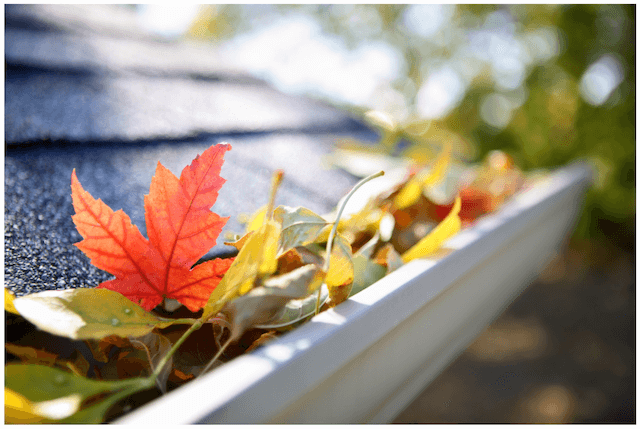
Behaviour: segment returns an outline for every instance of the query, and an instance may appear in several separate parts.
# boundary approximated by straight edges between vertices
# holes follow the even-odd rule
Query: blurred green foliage
[[[381,40],[393,46],[403,55],[406,65],[403,75],[391,83],[392,89],[404,96],[410,120],[420,119],[417,94],[437,64],[456,59],[469,48],[470,33],[488,29],[499,14],[509,16],[512,37],[536,52],[536,30],[556,35],[559,45],[556,53],[526,62],[525,77],[517,88],[505,88],[496,81],[495,74],[485,70],[473,78],[456,107],[443,117],[436,119],[432,127],[440,136],[452,133],[473,147],[472,156],[476,161],[492,150],[499,149],[510,154],[523,169],[555,168],[577,159],[588,160],[594,167],[594,185],[588,195],[585,210],[574,237],[602,240],[635,251],[635,5],[486,5],[480,4],[455,6],[446,23],[433,37],[407,30],[408,5],[306,5],[253,6],[221,5],[206,7],[190,31],[190,35],[220,41],[251,29],[257,15],[304,13],[315,18],[325,33],[340,36],[347,47],[353,48],[364,41]],[[581,81],[589,67],[605,56],[613,57],[622,68],[622,79],[603,103],[589,103],[581,91]],[[487,119],[487,109],[507,103],[507,112],[491,125]],[[363,106],[349,106],[364,112]]]

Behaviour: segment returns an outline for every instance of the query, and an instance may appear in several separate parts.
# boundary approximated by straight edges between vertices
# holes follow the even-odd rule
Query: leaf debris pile
[[[353,143],[335,151],[332,164],[367,178],[362,180],[332,214],[320,215],[302,207],[275,206],[276,194],[284,172],[276,171],[267,204],[250,217],[244,234],[228,244],[238,250],[236,257],[196,263],[214,244],[227,219],[210,211],[225,180],[219,176],[228,144],[214,145],[200,155],[176,177],[159,162],[144,202],[147,239],[121,210],[115,211],[83,189],[73,170],[71,184],[75,225],[84,239],[75,245],[97,266],[116,277],[95,288],[40,292],[16,298],[5,288],[6,341],[5,390],[5,423],[97,423],[109,420],[191,380],[238,355],[253,350],[322,311],[334,307],[414,259],[436,254],[448,238],[483,214],[492,212],[523,184],[523,176],[504,153],[494,152],[474,171],[455,162],[451,145],[445,145],[427,160],[405,162]],[[382,146],[387,151],[402,132],[383,134]],[[367,119],[382,127],[394,126],[373,113]],[[373,179],[383,174],[369,174],[383,163],[386,173],[383,179]]]

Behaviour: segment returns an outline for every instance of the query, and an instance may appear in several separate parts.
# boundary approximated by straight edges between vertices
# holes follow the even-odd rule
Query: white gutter
[[[533,281],[570,232],[580,211],[584,194],[590,183],[591,169],[585,164],[577,163],[551,174],[549,178],[530,189],[519,193],[496,212],[483,218],[448,241],[445,246],[456,250],[440,260],[415,260],[382,279],[335,308],[320,314],[304,325],[286,334],[249,354],[244,355],[120,418],[114,423],[149,424],[231,423],[381,423],[391,421],[493,320]]]

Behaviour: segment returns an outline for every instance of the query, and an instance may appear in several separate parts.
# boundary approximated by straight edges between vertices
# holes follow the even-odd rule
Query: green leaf
[[[350,297],[365,289],[382,278],[387,274],[387,270],[385,267],[378,264],[360,254],[356,254],[353,258],[354,270],[354,276],[353,285],[349,295]]]
[[[27,399],[30,403],[32,409],[39,415],[43,415],[52,420],[62,420],[69,423],[98,423],[102,422],[104,414],[112,405],[121,399],[138,391],[144,390],[153,386],[149,379],[137,378],[119,381],[97,381],[82,377],[57,369],[39,365],[30,365],[10,364],[5,367],[5,387]],[[88,399],[101,394],[112,394],[102,400],[83,409],[83,404]],[[43,407],[42,403],[46,403],[51,407]]]
[[[106,289],[94,289],[81,288],[57,291],[48,291],[36,293],[20,297],[14,300],[15,307],[23,317],[44,331],[52,334],[70,338],[75,340],[98,339],[111,335],[139,337],[151,332],[154,327],[164,328],[173,324],[193,324],[196,319],[166,319],[158,317],[146,311],[120,293]]]
[[[333,224],[328,222],[321,216],[316,214],[310,210],[302,207],[293,208],[285,206],[279,206],[274,211],[274,220],[282,225],[282,231],[280,236],[278,253],[280,254],[294,247],[301,246],[320,241],[325,241]]]

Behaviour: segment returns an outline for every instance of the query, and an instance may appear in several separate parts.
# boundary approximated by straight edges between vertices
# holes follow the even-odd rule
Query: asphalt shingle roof
[[[233,250],[223,244],[225,233],[243,233],[243,226],[236,220],[240,213],[250,214],[267,202],[271,175],[276,168],[285,170],[285,179],[277,196],[277,204],[304,206],[320,213],[328,212],[358,179],[342,171],[324,169],[322,160],[338,135],[371,139],[375,136],[363,124],[341,111],[314,100],[282,94],[258,80],[226,68],[211,46],[177,42],[160,42],[152,36],[124,24],[131,21],[131,11],[113,6],[39,5],[6,5],[5,52],[6,68],[5,95],[5,285],[18,295],[37,291],[75,287],[92,287],[112,276],[91,266],[88,259],[73,244],[81,239],[72,222],[70,176],[74,167],[84,188],[115,210],[122,208],[145,234],[143,201],[158,161],[177,174],[208,146],[224,141],[231,144],[221,175],[227,180],[212,210],[231,219],[208,256],[225,256]]]

